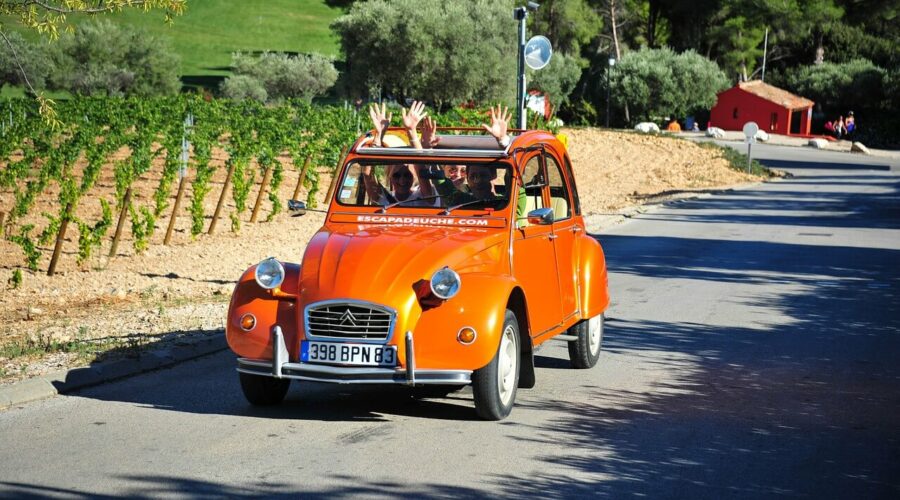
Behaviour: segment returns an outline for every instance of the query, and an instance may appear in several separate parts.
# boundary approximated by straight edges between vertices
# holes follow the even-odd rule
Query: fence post
[[[259,209],[260,209],[263,197],[266,191],[266,188],[270,180],[272,173],[272,166],[267,166],[264,172],[264,176],[262,180],[258,194],[252,213],[250,221],[251,223],[255,223],[257,221]]]
[[[223,207],[225,198],[232,179],[235,167],[234,163],[229,160],[230,164],[224,184],[208,232],[211,236],[214,232]]]
[[[123,228],[132,193],[132,189],[130,185],[123,198],[122,207],[118,221],[116,231],[112,243],[110,251],[108,256],[111,258],[115,257]]]

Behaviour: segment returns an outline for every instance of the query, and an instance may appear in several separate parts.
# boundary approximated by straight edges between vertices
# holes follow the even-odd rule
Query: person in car
[[[402,202],[407,206],[423,206],[432,207],[438,204],[437,199],[429,182],[421,182],[423,168],[405,164],[387,166],[386,171],[388,189],[381,185],[373,173],[371,165],[363,168],[363,183],[370,200],[380,205]],[[427,116],[422,102],[413,101],[409,109],[402,108],[402,122],[408,134],[410,143],[417,149],[422,149],[422,143],[419,138],[416,129],[420,121]],[[385,139],[384,135],[390,124],[392,113],[388,114],[385,105],[370,105],[369,113],[376,133],[373,142],[373,147],[381,147]],[[432,138],[423,136],[430,142]]]

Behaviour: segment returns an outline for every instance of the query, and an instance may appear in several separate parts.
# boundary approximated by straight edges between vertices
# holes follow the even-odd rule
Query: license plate
[[[311,363],[329,363],[364,366],[388,366],[393,367],[397,365],[396,356],[396,346],[367,344],[345,343],[302,341],[300,362]]]

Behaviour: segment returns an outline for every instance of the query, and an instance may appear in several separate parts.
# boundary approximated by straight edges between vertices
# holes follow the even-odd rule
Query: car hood
[[[311,239],[303,258],[300,279],[301,300],[305,303],[344,298],[391,304],[398,308],[414,298],[412,287],[415,282],[428,279],[439,269],[448,266],[461,275],[474,272],[499,272],[508,248],[504,245],[509,232],[501,229],[470,229],[418,226],[387,225],[331,224],[324,227]]]

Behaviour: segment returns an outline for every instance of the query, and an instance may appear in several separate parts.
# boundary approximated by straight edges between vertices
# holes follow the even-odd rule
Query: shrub
[[[262,83],[257,79],[248,75],[235,75],[224,80],[221,86],[221,91],[224,97],[236,100],[251,99],[263,102],[267,101],[268,97],[268,93]]]
[[[232,55],[232,66],[236,75],[223,82],[222,90],[225,95],[231,97],[228,92],[235,92],[239,89],[244,91],[238,98],[252,98],[260,101],[299,98],[309,101],[314,97],[323,94],[335,84],[338,74],[331,59],[317,54],[292,56],[287,54],[266,52],[256,58],[239,52]],[[265,90],[265,96],[261,98],[260,88]],[[240,82],[228,82],[239,77]],[[251,79],[257,81],[256,86],[250,83]]]
[[[84,22],[71,34],[63,36],[52,48],[51,52],[55,68],[51,78],[52,88],[66,90],[76,94],[94,96],[140,96],[169,95],[179,92],[181,85],[178,77],[179,67],[179,58],[172,50],[168,40],[155,37],[143,30],[131,28],[124,29],[105,20]]]

